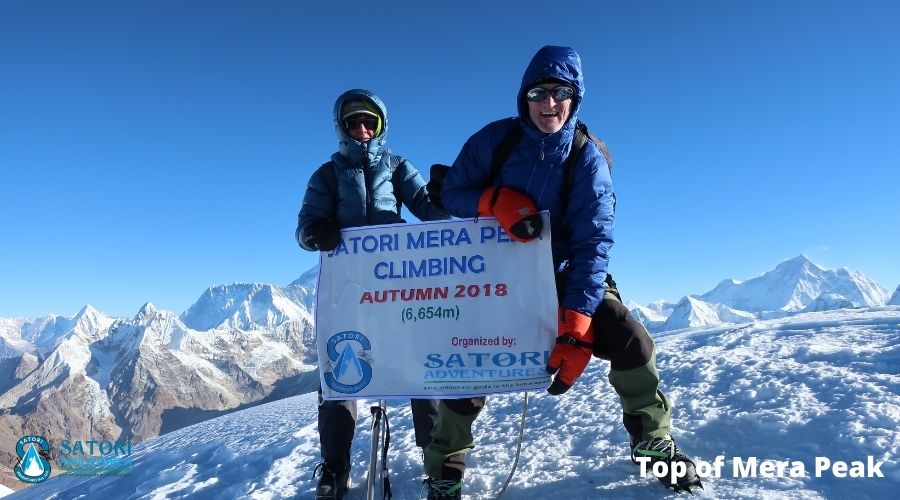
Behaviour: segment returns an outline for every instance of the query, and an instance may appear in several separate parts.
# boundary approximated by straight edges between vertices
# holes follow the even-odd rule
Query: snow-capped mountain
[[[648,304],[647,307],[661,317],[664,318],[668,317],[674,309],[677,304],[664,299],[659,299]]]
[[[900,286],[899,284],[897,288],[894,292],[888,302],[889,305],[900,305]]]
[[[308,290],[314,290],[317,288],[318,278],[320,266],[317,264],[304,273],[296,280],[292,282],[289,286],[301,286]]]
[[[636,319],[641,322],[652,332],[729,323],[741,323],[781,317],[800,312],[831,310],[853,307],[871,307],[884,305],[888,294],[882,286],[860,273],[843,268],[833,270],[821,268],[801,254],[795,258],[782,262],[773,270],[743,282],[732,279],[724,280],[712,290],[701,295],[686,296],[676,304],[661,300],[644,307],[633,304],[628,305]]]
[[[755,321],[756,317],[751,313],[733,309],[721,304],[708,302],[693,296],[685,296],[674,308],[659,331],[673,330],[683,328],[689,328],[718,325],[724,323],[743,323]]]
[[[315,292],[317,288],[320,265],[316,264],[288,286],[293,287],[300,286],[309,292],[304,300],[303,305],[313,314],[315,314]]]
[[[202,331],[224,326],[245,330],[272,328],[285,322],[290,321],[311,323],[313,319],[310,311],[305,304],[315,295],[302,286],[294,285],[286,287],[255,283],[251,284],[240,283],[213,287],[206,290],[197,301],[180,317],[182,322],[191,328]]]
[[[648,306],[642,306],[632,301],[628,301],[624,304],[630,311],[634,318],[645,326],[651,333],[661,329],[665,323],[667,316]],[[672,311],[666,311],[666,314],[670,313]]]
[[[17,356],[24,352],[28,352],[34,348],[28,341],[21,339],[21,332],[27,320],[20,318],[0,318],[0,359],[8,358]]]
[[[0,395],[4,394],[7,390],[15,385],[36,369],[39,362],[36,356],[27,352],[7,357],[0,357]]]
[[[811,312],[832,310],[852,308],[856,306],[850,300],[839,294],[826,292],[821,294],[804,308],[801,312]]]
[[[887,293],[881,286],[862,274],[843,268],[832,270],[823,269],[812,262],[803,254],[792,259],[782,262],[775,269],[755,278],[742,282],[734,280],[725,280],[712,290],[698,297],[707,302],[722,304],[734,309],[751,312],[775,311],[794,312],[801,310],[823,293],[839,294],[848,300],[856,307],[872,307],[886,304]]]
[[[32,320],[28,320],[21,318],[0,318],[0,358],[12,356],[26,352],[45,354],[53,350],[59,342],[71,336],[80,336],[84,338],[89,338],[97,332],[109,326],[115,320],[97,311],[92,305],[87,305],[72,318],[55,315],[50,315]]]
[[[900,312],[895,306],[798,314],[738,328],[725,326],[685,330],[657,336],[658,365],[665,391],[674,404],[672,433],[686,453],[708,465],[698,497],[778,500],[784,498],[893,498],[900,487],[900,456],[896,434],[900,424],[900,384],[895,369],[900,361]],[[88,478],[60,476],[14,494],[10,500],[56,498],[185,498],[200,499],[245,498],[268,499],[312,498],[316,480],[311,474],[319,459],[315,393],[311,393],[243,410],[176,431],[135,446],[133,471],[127,476]],[[610,364],[595,359],[567,395],[555,397],[542,392],[529,393],[521,452],[516,471],[503,498],[509,500],[552,498],[672,498],[652,477],[643,477],[630,459],[619,400],[606,381]],[[470,453],[462,497],[471,500],[496,498],[513,465],[523,410],[523,394],[492,395],[473,428],[477,444]],[[397,499],[423,498],[421,452],[415,445],[408,401],[388,401],[391,438],[389,454],[392,492]],[[353,486],[345,500],[365,499],[365,471],[368,464],[371,420],[362,402],[351,452]],[[883,477],[854,477],[831,468],[816,474],[816,460],[867,462],[870,457]],[[739,472],[738,459],[746,465],[755,456],[754,476]],[[790,471],[795,462],[803,465],[805,473],[793,478]],[[713,464],[720,456],[724,464],[717,476]],[[789,465],[778,474],[776,461]],[[764,462],[773,467],[762,475]]]

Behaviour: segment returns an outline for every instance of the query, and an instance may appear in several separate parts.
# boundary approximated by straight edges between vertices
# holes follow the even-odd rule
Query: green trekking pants
[[[464,453],[476,446],[472,432],[472,425],[475,419],[485,404],[485,397],[441,400],[438,406],[438,414],[437,423],[432,432],[432,442],[424,449],[424,465],[426,474],[430,477],[436,479],[461,479],[465,469]]]
[[[659,389],[660,378],[655,362],[655,344],[644,327],[635,320],[613,291],[607,291],[592,320],[595,334],[594,356],[611,361],[609,381],[619,397],[623,410],[623,423],[633,442],[657,437],[665,437],[669,435],[671,415],[671,403]]]
[[[655,364],[655,345],[645,328],[635,320],[621,301],[615,288],[615,282],[612,282],[591,320],[595,333],[594,356],[611,362],[609,381],[618,395],[623,409],[623,423],[633,442],[669,435],[671,403],[659,389],[660,377]],[[432,441],[425,449],[425,471],[428,476],[437,479],[461,479],[465,469],[464,453],[475,446],[471,427],[486,400],[482,398],[442,400],[438,409],[438,422],[432,434]],[[559,397],[559,404],[566,404],[565,395]]]

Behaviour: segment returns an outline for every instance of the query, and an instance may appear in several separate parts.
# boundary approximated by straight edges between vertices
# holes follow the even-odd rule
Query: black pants
[[[357,400],[323,400],[319,389],[318,426],[322,458],[332,469],[340,471],[349,470],[351,465],[350,452],[355,430],[357,414]],[[424,448],[430,442],[432,430],[437,420],[438,400],[410,399],[417,446]]]

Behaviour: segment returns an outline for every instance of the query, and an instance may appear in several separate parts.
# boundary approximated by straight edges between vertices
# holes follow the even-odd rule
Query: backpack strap
[[[607,162],[608,168],[612,169],[612,157],[604,141],[589,131],[586,124],[577,119],[571,150],[564,165],[563,180],[560,190],[560,203],[561,213],[566,214],[569,195],[574,184],[575,167],[581,155],[585,145],[590,141],[595,143]],[[494,151],[492,159],[489,184],[493,185],[505,161],[521,139],[523,131],[516,117],[508,119],[509,127],[507,134]]]
[[[594,136],[588,130],[583,122],[577,120],[572,146],[564,167],[563,184],[560,191],[562,212],[565,213],[567,206],[568,196],[574,183],[574,174],[575,166],[587,141],[594,140]],[[521,127],[516,119],[509,119],[510,125],[507,134],[494,151],[491,166],[490,184],[494,183],[505,161],[521,139],[523,132]]]
[[[568,199],[569,195],[574,184],[574,176],[575,166],[585,146],[589,139],[587,127],[584,123],[577,121],[571,149],[564,166],[563,181],[560,191],[560,201],[561,211],[564,215],[567,211]]]
[[[589,131],[585,123],[578,120],[576,124],[576,129],[580,128],[590,141],[595,143],[607,162],[608,169],[612,170],[613,162],[613,157],[605,141]]]
[[[520,140],[523,133],[522,129],[516,118],[508,118],[509,126],[507,134],[494,151],[492,158],[489,182],[492,185],[498,176],[503,165],[510,154]]]

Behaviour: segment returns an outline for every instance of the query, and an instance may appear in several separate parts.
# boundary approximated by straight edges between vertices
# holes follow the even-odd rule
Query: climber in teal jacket
[[[313,251],[334,249],[321,247],[323,242],[337,244],[341,228],[405,222],[401,216],[401,204],[406,206],[412,214],[421,220],[440,220],[450,218],[431,202],[426,187],[426,182],[418,171],[407,159],[390,153],[387,146],[388,119],[385,104],[374,94],[366,90],[354,89],[341,94],[334,105],[334,124],[339,143],[339,150],[331,156],[331,160],[315,171],[309,181],[299,214],[296,238],[302,248]],[[373,121],[374,129],[364,128],[366,119]],[[356,125],[351,131],[347,124]]]
[[[422,220],[440,220],[450,218],[432,203],[422,176],[407,159],[390,153],[387,147],[388,118],[385,105],[374,93],[356,88],[346,92],[337,99],[334,108],[334,123],[340,149],[311,175],[302,203],[295,235],[301,248],[312,251],[331,251],[338,245],[342,228],[406,222],[401,218],[401,206],[405,205],[413,215]],[[321,471],[316,494],[321,499],[341,499],[349,484],[350,453],[357,414],[356,401],[322,401],[320,392],[318,423],[322,460],[314,473]],[[415,399],[411,401],[417,445],[424,448],[428,443],[437,415],[437,401]]]

